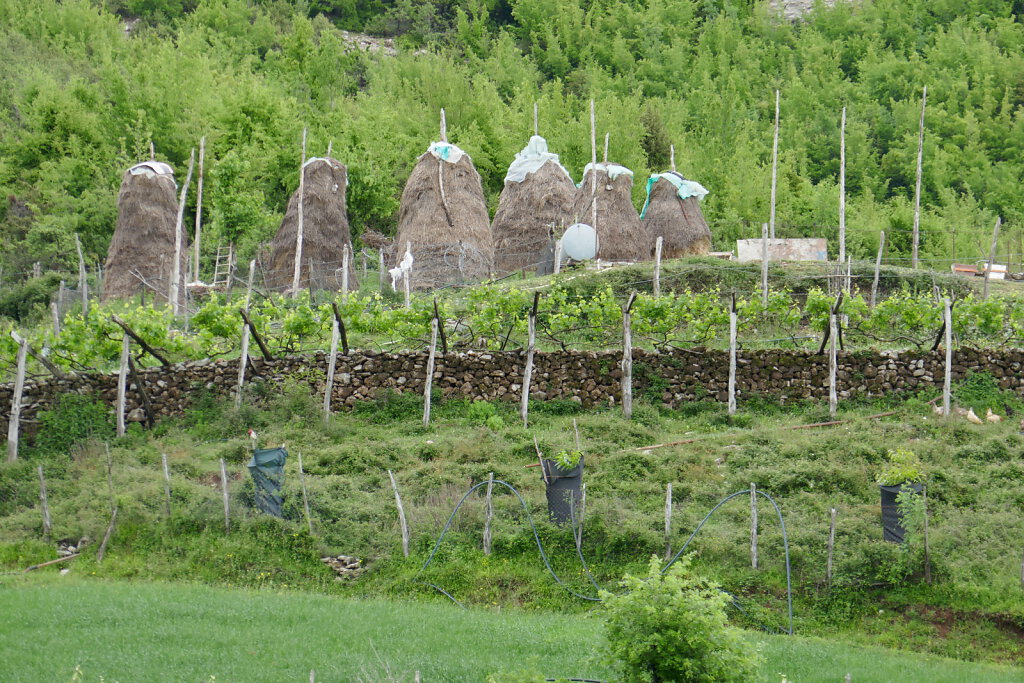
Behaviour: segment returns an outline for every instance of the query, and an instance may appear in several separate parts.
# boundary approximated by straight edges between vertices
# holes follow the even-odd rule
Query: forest
[[[838,221],[839,121],[846,106],[848,248],[857,259],[874,256],[880,230],[887,232],[889,263],[909,261],[922,87],[927,86],[920,252],[927,265],[947,269],[949,260],[976,260],[986,254],[995,217],[1003,217],[1000,258],[1021,259],[1024,201],[1019,190],[1024,166],[1024,1],[878,0],[818,7],[801,22],[786,22],[764,3],[742,0],[319,0],[313,2],[222,0],[0,0],[0,225],[2,280],[22,279],[36,261],[51,270],[77,269],[74,236],[80,235],[90,264],[103,263],[114,227],[121,174],[154,151],[183,177],[190,151],[206,136],[204,246],[233,243],[246,259],[274,234],[298,177],[302,129],[309,127],[309,154],[332,153],[349,167],[348,207],[355,240],[367,228],[393,235],[400,191],[416,159],[438,135],[439,109],[446,108],[449,138],[473,156],[493,213],[508,164],[533,132],[533,102],[539,105],[539,129],[578,182],[590,154],[589,99],[596,100],[598,137],[610,134],[609,158],[635,171],[634,202],[642,206],[646,174],[665,170],[674,144],[678,169],[711,190],[703,205],[718,249],[733,249],[737,238],[756,237],[768,214],[775,90],[781,91],[778,208],[778,236],[824,236],[835,246]],[[393,38],[396,52],[354,50],[348,30]],[[195,210],[194,191],[188,200],[189,225]]]

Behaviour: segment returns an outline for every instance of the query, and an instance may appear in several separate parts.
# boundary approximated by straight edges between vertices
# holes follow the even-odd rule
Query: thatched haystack
[[[558,155],[547,151],[547,144],[543,137],[535,135],[510,165],[492,225],[495,251],[495,269],[498,273],[537,267],[544,249],[549,245],[551,232],[560,232],[568,225],[575,191],[575,186],[568,172],[559,162]]]
[[[444,142],[434,143],[418,160],[405,186],[401,199],[392,263],[399,262],[409,243],[415,263],[409,287],[415,289],[430,289],[452,283],[477,281],[489,277],[493,269],[494,253],[490,222],[480,178],[469,156],[456,146]]]
[[[647,229],[642,223],[631,198],[632,171],[618,164],[606,162],[597,164],[597,186],[596,190],[597,212],[598,258],[613,261],[640,261],[650,259],[653,241]],[[576,192],[571,214],[577,221],[589,224],[591,220],[592,198],[591,164],[587,164],[582,182]]]
[[[175,229],[177,221],[177,188],[171,166],[161,162],[147,161],[131,167],[124,174],[118,197],[118,218],[105,265],[103,300],[130,298],[144,291],[156,301],[168,302],[175,250]],[[180,267],[181,283],[185,282],[188,238],[183,224],[181,239]],[[180,290],[183,302],[185,287],[181,285]]]
[[[350,291],[358,289],[346,204],[347,168],[337,160],[327,157],[313,157],[304,164],[303,235],[300,269],[300,288],[318,290],[340,290],[343,283],[342,265],[345,245],[348,245],[348,282]],[[297,189],[290,199],[280,227],[272,241],[267,278],[268,289],[287,292],[293,285],[298,223],[299,193]]]
[[[662,258],[677,258],[708,253],[711,249],[712,235],[700,207],[700,202],[707,193],[706,189],[697,182],[686,179],[682,174],[672,171],[651,175],[647,185],[647,199],[641,217],[654,239],[663,237]]]

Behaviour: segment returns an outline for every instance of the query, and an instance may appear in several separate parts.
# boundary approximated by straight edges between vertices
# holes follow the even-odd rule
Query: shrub
[[[918,483],[924,481],[924,475],[921,469],[921,460],[909,449],[898,448],[888,452],[888,463],[876,476],[877,483],[884,486],[895,486],[905,483]]]
[[[725,611],[728,598],[715,584],[693,574],[689,569],[690,557],[681,558],[663,575],[657,556],[651,558],[647,577],[626,576],[620,584],[627,592],[617,595],[602,590],[609,653],[613,661],[621,667],[622,681],[652,683],[663,681],[745,681],[753,678],[760,660],[759,653],[744,638],[740,630],[727,625]]]
[[[36,436],[34,445],[39,452],[49,454],[68,453],[73,446],[91,437],[103,439],[113,437],[114,431],[108,407],[88,396],[74,393],[61,395],[53,409],[39,412],[40,428]]]

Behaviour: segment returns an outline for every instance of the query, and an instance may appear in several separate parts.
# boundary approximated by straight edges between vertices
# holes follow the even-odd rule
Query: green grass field
[[[485,681],[490,674],[506,674],[505,680],[521,680],[533,675],[614,679],[614,672],[601,660],[601,619],[595,615],[562,615],[514,610],[492,611],[433,604],[356,600],[291,592],[216,589],[197,585],[84,581],[47,573],[31,577],[5,577],[0,582],[0,680],[8,682],[70,681],[80,666],[82,681],[306,681],[312,668],[318,681],[410,681],[418,670],[425,681]],[[841,681],[848,672],[854,681],[1024,681],[1024,669],[982,665],[798,637],[751,635],[762,646],[765,658],[760,681]]]

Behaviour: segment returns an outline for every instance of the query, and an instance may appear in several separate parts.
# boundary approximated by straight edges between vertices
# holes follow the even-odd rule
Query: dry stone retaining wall
[[[720,350],[693,349],[662,353],[635,349],[634,354],[634,393],[675,407],[684,402],[705,399],[727,401],[728,353]],[[585,406],[618,404],[620,393],[620,351],[597,351],[537,352],[530,397],[540,400],[562,399],[576,401]],[[840,399],[856,395],[877,396],[925,387],[942,388],[944,352],[931,353],[863,352],[839,353],[837,379]],[[737,386],[740,398],[760,393],[781,399],[828,398],[828,356],[805,352],[769,350],[738,353]],[[451,353],[437,356],[434,384],[444,396],[480,400],[519,401],[525,354],[517,351]],[[341,410],[359,401],[372,399],[389,390],[422,392],[427,354],[423,352],[383,353],[364,351],[338,357],[332,405]],[[194,399],[206,391],[222,397],[232,396],[237,377],[237,361],[192,361],[165,367],[140,369],[140,376],[158,418],[182,415]],[[90,394],[113,406],[116,400],[117,374],[90,373],[68,379],[28,382],[24,390],[22,420],[30,428],[38,412],[53,406],[60,395],[71,392]],[[1002,388],[1024,393],[1024,349],[981,351],[964,349],[954,352],[953,382],[972,372],[987,372],[996,378]],[[312,392],[324,392],[327,358],[323,352],[309,355],[284,357],[270,361],[253,358],[247,381],[270,383],[272,389],[290,381],[308,383]],[[0,420],[7,422],[13,391],[13,384],[0,384]],[[131,382],[127,393],[128,411],[142,407],[140,396]]]

